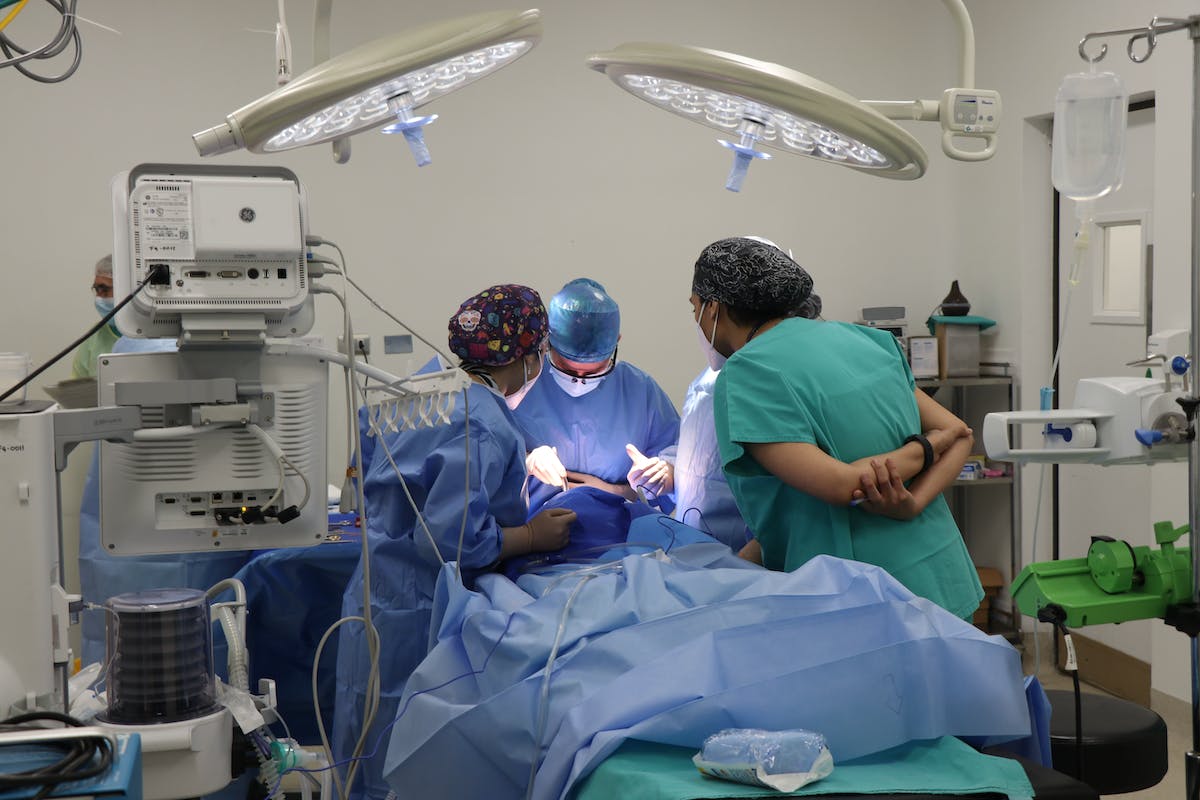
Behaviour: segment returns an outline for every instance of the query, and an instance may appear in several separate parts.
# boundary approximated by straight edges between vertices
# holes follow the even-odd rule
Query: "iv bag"
[[[1126,123],[1127,94],[1119,77],[1111,72],[1098,73],[1075,73],[1065,77],[1056,95],[1053,129],[1052,184],[1062,193],[1075,200],[1085,200],[1099,198],[1117,189],[1123,178]]]

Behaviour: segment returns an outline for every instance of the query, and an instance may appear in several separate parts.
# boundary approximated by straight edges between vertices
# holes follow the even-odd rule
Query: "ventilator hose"
[[[234,611],[228,606],[220,606],[216,611],[218,619],[222,627],[228,647],[228,656],[227,661],[229,683],[232,687],[249,692],[248,669],[247,660],[240,629],[237,623]]]

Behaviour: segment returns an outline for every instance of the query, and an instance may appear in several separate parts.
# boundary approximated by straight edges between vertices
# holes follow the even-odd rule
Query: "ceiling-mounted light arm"
[[[292,49],[289,31],[286,20],[285,0],[277,0],[278,19],[275,34],[275,57],[276,85],[283,85],[290,81],[292,76]]]
[[[333,0],[317,0],[314,7],[313,44],[314,66],[328,60],[331,54],[331,21]],[[342,137],[333,140],[331,144],[333,158],[336,164],[344,164],[349,161],[351,154],[351,143],[349,137]]]
[[[953,17],[958,27],[961,44],[960,87],[965,88],[975,88],[975,41],[973,25],[968,12],[962,0],[943,0],[944,4]]]
[[[959,86],[946,90],[940,100],[884,101],[864,101],[864,103],[890,119],[917,121],[939,121],[943,127],[942,150],[948,157],[963,161],[983,161],[995,154],[1001,107],[998,91],[975,89],[975,37],[970,16],[962,0],[942,0],[957,24],[961,46],[960,55]],[[976,138],[984,140],[983,150],[963,150],[953,142],[956,137]]]

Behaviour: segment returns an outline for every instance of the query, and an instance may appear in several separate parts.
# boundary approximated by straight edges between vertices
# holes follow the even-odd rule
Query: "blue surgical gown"
[[[557,448],[558,457],[567,470],[589,474],[611,483],[624,483],[633,463],[624,449],[631,442],[646,456],[657,456],[662,450],[675,443],[679,435],[679,415],[667,395],[648,374],[626,362],[618,362],[613,372],[603,378],[599,386],[584,396],[571,398],[550,375],[552,368],[548,356],[543,362],[543,373],[514,412],[530,451],[545,444]],[[560,489],[529,479],[530,513],[535,512]]]
[[[678,446],[663,455],[674,461],[674,516],[681,521],[706,532],[738,552],[751,537],[724,474],[717,441],[713,405],[714,389],[719,372],[706,368],[689,386],[683,407]]]
[[[233,576],[251,557],[250,551],[236,551],[137,556],[112,556],[103,549],[100,532],[99,449],[97,444],[85,484],[80,510],[79,570],[82,597],[85,601],[101,604],[110,597],[123,593],[159,588],[188,588],[206,590],[219,581]],[[82,663],[104,662],[105,657],[105,612],[98,610],[82,613]],[[121,338],[114,347],[113,353],[168,351],[176,349],[174,340]],[[218,652],[217,665],[219,672],[224,673],[223,642],[219,636],[215,641]]]
[[[448,425],[387,435],[377,442],[364,482],[373,622],[379,634],[381,702],[364,751],[369,757],[360,768],[366,784],[356,783],[354,796],[382,800],[390,789],[381,776],[389,727],[397,712],[397,703],[407,678],[429,650],[431,604],[440,564],[424,528],[420,525],[386,454],[390,452],[445,562],[455,560],[464,519],[464,499],[468,501],[460,562],[465,583],[498,562],[503,527],[521,526],[526,519],[524,441],[502,397],[478,383],[468,388],[469,422],[459,394]],[[370,666],[362,624],[348,622],[342,627],[339,646],[333,747],[339,760],[349,757],[361,730],[365,684]],[[363,575],[361,562],[352,576],[343,599],[343,616],[362,614]],[[465,484],[465,443],[469,442],[470,482]]]

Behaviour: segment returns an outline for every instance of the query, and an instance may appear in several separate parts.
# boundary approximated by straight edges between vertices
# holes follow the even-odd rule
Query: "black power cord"
[[[114,755],[111,741],[106,736],[98,735],[54,741],[39,742],[40,746],[61,751],[60,760],[45,766],[20,772],[0,773],[0,791],[4,791],[33,787],[41,787],[32,800],[42,800],[60,784],[84,780],[104,774],[111,767]],[[47,711],[18,715],[0,722],[0,732],[45,730],[45,726],[29,724],[44,721],[59,722],[69,727],[84,727],[82,722],[65,714]]]
[[[1072,674],[1073,683],[1076,755],[1074,777],[1084,783],[1084,750],[1082,738],[1082,706],[1080,680],[1077,666],[1074,662],[1074,650],[1069,631],[1065,623],[1067,614],[1061,606],[1052,604],[1038,609],[1037,620],[1052,624],[1062,635],[1068,651],[1068,671]]]
[[[157,264],[151,267],[147,276],[137,287],[133,292],[128,295],[97,323],[65,348],[38,367],[17,384],[0,395],[1,402],[24,387],[40,374],[71,352],[112,319],[115,315],[149,284],[154,283],[165,283],[169,278],[169,267],[164,264]]]

